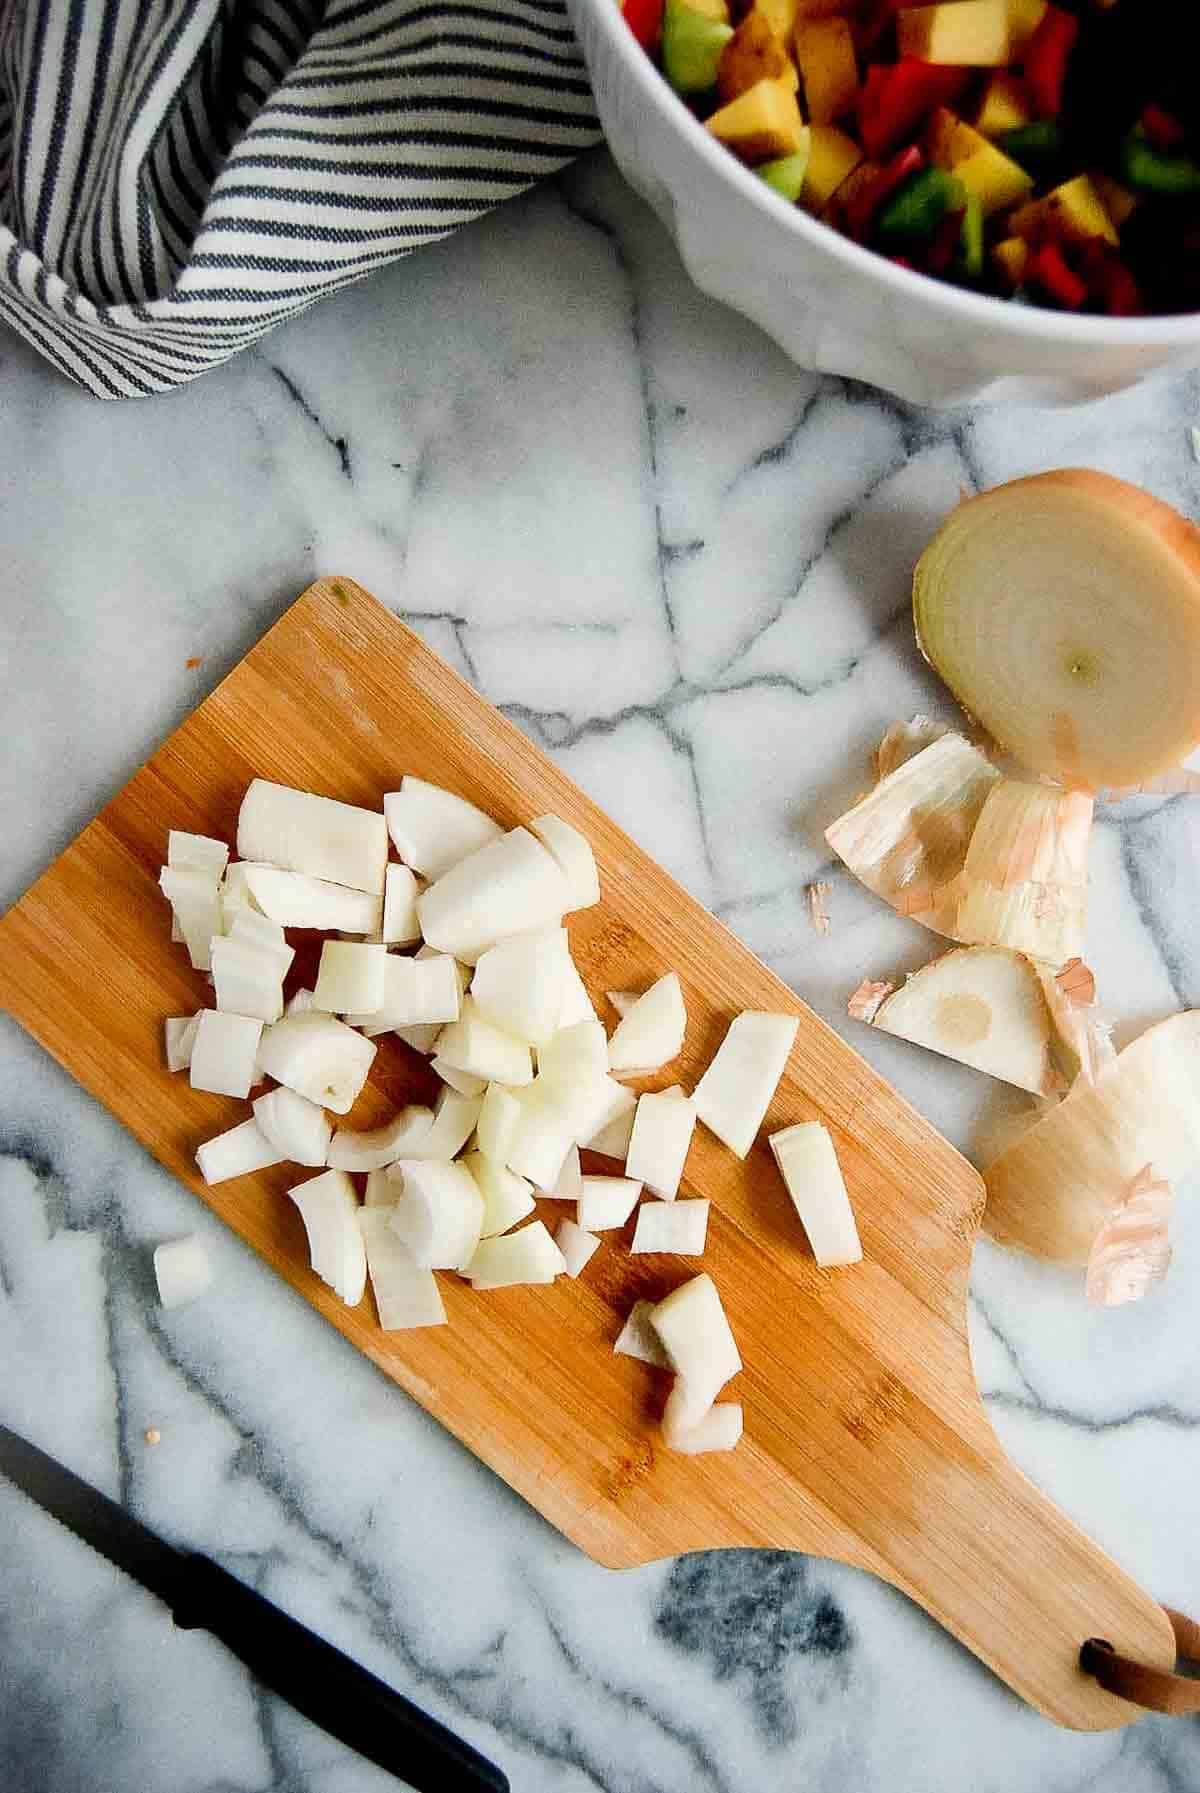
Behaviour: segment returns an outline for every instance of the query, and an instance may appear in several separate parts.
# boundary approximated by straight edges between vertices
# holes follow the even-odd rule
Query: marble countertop
[[[1188,376],[1076,410],[926,414],[792,367],[752,328],[690,289],[661,230],[599,155],[540,192],[316,309],[188,391],[107,407],[70,388],[12,336],[0,336],[0,548],[3,564],[0,906],[11,901],[317,573],[343,571],[375,589],[961,1145],[992,1122],[996,1085],[847,1021],[844,998],[863,975],[921,963],[932,942],[828,866],[820,830],[863,782],[869,747],[893,718],[945,706],[911,647],[906,583],[916,552],[961,489],[1078,461],[1115,470],[1194,512],[1200,488],[1186,429],[1200,414],[1200,385]],[[1023,1706],[904,1599],[857,1571],[789,1555],[713,1554],[617,1575],[591,1565],[325,1326],[4,1017],[0,1021],[0,1418],[26,1430],[174,1540],[209,1552],[469,1736],[502,1763],[520,1793],[759,1793],[1180,1793],[1200,1785],[1200,1729],[1155,1718],[1106,1736],[1061,1732]],[[0,1482],[0,1785],[32,1793],[364,1793],[389,1782],[261,1690],[213,1639],[175,1631],[164,1609]],[[1200,1419],[1194,1317],[1200,1290],[1200,1221],[1182,1200],[1169,1281],[1139,1308],[1091,1312],[1075,1278],[978,1246],[970,1317],[977,1374],[1002,1443],[1025,1470],[1162,1600],[1200,1611]],[[1122,1037],[1200,996],[1195,867],[1200,807],[1181,799],[1102,812],[1094,836],[1090,955]],[[170,1315],[156,1307],[149,1267],[155,1242],[191,1229],[208,1239],[219,1274],[209,1297]],[[832,878],[830,936],[808,927],[803,892],[813,877]]]

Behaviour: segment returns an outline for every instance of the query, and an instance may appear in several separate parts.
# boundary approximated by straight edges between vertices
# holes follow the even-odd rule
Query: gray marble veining
[[[931,943],[831,867],[820,830],[864,781],[869,747],[895,716],[947,705],[910,645],[906,581],[919,546],[962,488],[1080,460],[1130,476],[1194,513],[1200,486],[1186,430],[1200,412],[1200,384],[1185,376],[1077,410],[927,414],[791,366],[751,327],[690,289],[660,229],[599,156],[524,201],[327,303],[187,391],[138,405],[102,406],[66,386],[13,337],[0,337],[0,544],[3,560],[0,902],[10,902],[318,571],[351,573],[401,613],[958,1142],[973,1147],[1005,1101],[979,1077],[847,1022],[844,998],[864,974],[919,964]],[[523,1793],[758,1793],[1186,1793],[1200,1785],[1197,1726],[1148,1720],[1116,1736],[1076,1737],[1030,1713],[902,1598],[854,1570],[783,1554],[706,1555],[616,1576],[590,1564],[384,1380],[161,1171],[10,1022],[0,1027],[0,1411],[178,1541],[209,1551],[494,1753]],[[214,1641],[174,1631],[164,1611],[0,1482],[0,1787],[35,1793],[361,1793],[390,1783],[262,1692]],[[1200,1289],[1200,1218],[1184,1196],[1170,1280],[1144,1307],[1095,1314],[1071,1278],[979,1246],[970,1315],[977,1372],[998,1431],[1014,1459],[1162,1599],[1200,1611],[1194,1492],[1200,1473],[1193,1308]],[[1090,953],[1122,1037],[1200,995],[1196,804],[1182,799],[1105,810],[1095,831]],[[175,1314],[157,1308],[148,1262],[155,1241],[192,1229],[209,1240],[219,1275],[210,1296]],[[810,931],[803,891],[814,876],[831,878],[831,935]]]

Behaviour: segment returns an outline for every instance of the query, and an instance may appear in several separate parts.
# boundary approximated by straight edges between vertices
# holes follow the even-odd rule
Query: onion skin
[[[1125,786],[1172,771],[1200,739],[1200,529],[1166,503],[1130,483],[1095,470],[1074,468],[1028,476],[966,499],[954,511],[919,559],[913,582],[914,619],[918,648],[967,710],[1004,750],[1069,787],[1089,790]],[[1102,730],[1100,700],[1093,695],[1089,719],[1093,740],[1082,740],[1066,701],[1061,713],[1031,702],[1029,725],[1018,719],[1019,705],[1010,698],[1010,715],[987,713],[980,684],[987,670],[972,678],[971,647],[938,640],[943,609],[939,580],[950,580],[949,561],[962,552],[965,528],[1002,503],[1019,535],[1022,513],[1044,520],[1046,504],[1063,501],[1064,562],[1073,552],[1083,576],[1088,566],[1088,520],[1108,534],[1116,521],[1133,557],[1144,560],[1147,590],[1155,582],[1161,635],[1185,657],[1176,682],[1176,693],[1187,684],[1185,637],[1194,662],[1196,696],[1156,711],[1150,695],[1145,718],[1129,713],[1130,669],[1121,655],[1114,658],[1125,669],[1124,695],[1115,697],[1111,731]],[[1155,608],[1147,601],[1148,639],[1155,641]],[[1046,576],[1035,560],[1028,570],[1031,582]],[[1131,634],[1128,614],[1116,625],[1119,636]],[[1097,541],[1096,565],[1106,564],[1102,541]],[[1114,672],[1109,683],[1122,684],[1121,674]],[[986,661],[986,646],[979,647],[980,662]],[[1092,636],[1102,641],[1102,626]]]

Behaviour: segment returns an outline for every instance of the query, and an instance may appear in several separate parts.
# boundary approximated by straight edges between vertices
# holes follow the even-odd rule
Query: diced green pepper
[[[962,182],[939,167],[926,167],[914,173],[894,191],[876,215],[875,226],[877,236],[884,244],[930,238],[948,211],[966,210],[967,191]]]
[[[975,280],[982,276],[984,267],[984,224],[982,204],[978,194],[968,189],[962,222],[959,249],[959,270],[969,279]]]
[[[1062,159],[1064,146],[1062,131],[1054,120],[1040,120],[1004,133],[998,140],[998,147],[1028,172],[1035,175],[1042,175],[1057,167]]]
[[[1164,153],[1153,148],[1139,129],[1130,133],[1121,145],[1120,166],[1122,178],[1133,190],[1167,196],[1195,196],[1200,194],[1200,164],[1190,156]]]
[[[809,134],[806,128],[804,135],[806,140],[801,150],[786,156],[758,165],[754,172],[788,202],[794,204],[799,199],[808,165],[810,150]]]
[[[714,87],[722,51],[733,35],[733,29],[727,24],[704,16],[679,0],[666,0],[663,16],[662,37],[662,56],[664,75],[680,95],[702,94]]]

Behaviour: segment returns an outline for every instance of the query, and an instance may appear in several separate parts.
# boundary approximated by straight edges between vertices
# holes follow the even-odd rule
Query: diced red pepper
[[[971,70],[932,64],[907,56],[894,65],[872,64],[860,93],[858,108],[860,138],[868,157],[881,161],[915,133],[928,115],[940,106],[950,105],[970,80]]]
[[[869,232],[872,219],[880,206],[900,184],[924,165],[924,157],[920,147],[913,145],[901,151],[886,164],[872,180],[866,183],[845,208],[845,228],[851,237],[859,241],[865,240]]]
[[[1099,239],[1092,239],[1077,250],[1078,269],[1092,297],[1109,316],[1135,316],[1144,314],[1144,299],[1135,278],[1117,253]]]
[[[908,271],[917,271],[914,263],[909,257],[901,255],[891,255],[886,258],[894,265]]]
[[[1179,119],[1165,109],[1155,104],[1149,104],[1143,110],[1140,121],[1143,132],[1153,148],[1160,151],[1170,151],[1177,148],[1186,138],[1186,128]]]
[[[648,51],[654,49],[660,39],[663,13],[663,0],[622,0],[623,15],[638,43]]]
[[[929,273],[940,275],[948,271],[958,248],[962,232],[964,212],[960,209],[947,212],[942,219],[930,243],[924,259],[924,266]]]
[[[1048,242],[1038,249],[1028,264],[1026,279],[1039,285],[1056,303],[1069,310],[1077,310],[1083,305],[1089,293],[1084,280],[1069,267],[1059,246]]]
[[[1078,36],[1079,26],[1077,18],[1050,4],[1025,48],[1023,60],[1024,74],[1038,117],[1055,120],[1061,112],[1064,86],[1068,63]]]

